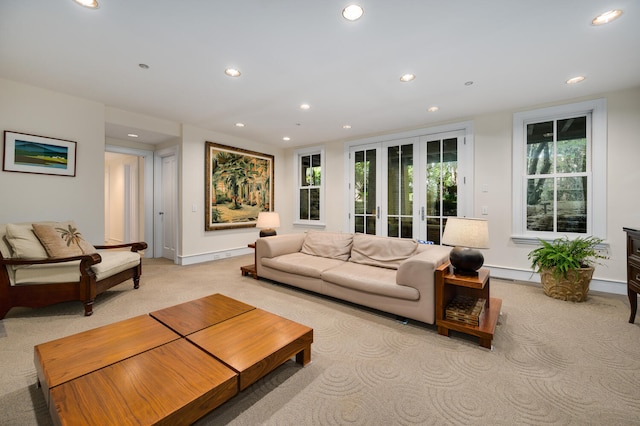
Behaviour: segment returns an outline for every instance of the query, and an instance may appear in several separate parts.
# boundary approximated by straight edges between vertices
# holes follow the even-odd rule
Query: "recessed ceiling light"
[[[341,127],[344,129],[350,129],[353,127],[350,125],[346,124]]]
[[[350,21],[354,21],[358,19],[362,16],[364,12],[361,6],[353,4],[344,8],[342,12],[342,16],[346,19]]]
[[[97,9],[99,6],[97,0],[75,0],[73,1],[82,6],[93,9]]]
[[[433,107],[428,108],[428,112],[435,112],[439,110],[439,107],[435,106],[431,106]]]
[[[301,104],[299,109],[306,110],[310,109],[310,105],[308,104]]]
[[[234,126],[239,127],[245,127],[245,124],[240,122],[234,124],[236,125]]]
[[[132,138],[138,138],[139,136],[138,134],[130,133],[126,135]]]
[[[400,79],[403,82],[408,82],[413,80],[414,78],[415,80],[415,75],[413,74],[408,73],[401,76]]]
[[[283,141],[289,141],[291,140],[290,137],[285,136],[284,138],[283,136]]]
[[[241,75],[240,71],[234,68],[229,68],[225,69],[225,74],[231,77],[238,77]]]
[[[148,69],[150,68],[149,65],[148,65],[144,63],[141,63],[137,65],[142,69]]]
[[[601,14],[592,20],[592,25],[597,26],[606,24],[611,22],[618,18],[622,15],[623,11],[621,10],[611,10]]]
[[[566,81],[566,84],[576,84],[581,82],[585,80],[585,77],[583,76],[577,76],[572,78],[571,78]]]

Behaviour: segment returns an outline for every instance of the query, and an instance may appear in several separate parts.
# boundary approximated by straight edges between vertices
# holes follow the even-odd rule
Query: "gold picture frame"
[[[205,149],[205,231],[250,227],[255,227],[259,211],[273,211],[274,189],[274,155],[266,154],[206,141]]]

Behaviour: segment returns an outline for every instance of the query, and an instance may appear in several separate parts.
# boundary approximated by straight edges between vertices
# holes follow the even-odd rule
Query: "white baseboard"
[[[227,250],[212,252],[183,256],[178,256],[178,265],[188,265],[224,259],[253,253],[253,249],[243,247],[241,248],[229,249]]]
[[[497,267],[488,265],[483,265],[490,270],[491,277],[519,281],[538,283],[540,283],[540,278],[539,274],[528,271],[501,267]],[[590,285],[590,290],[614,294],[627,295],[627,285],[626,281],[623,282],[593,278]]]

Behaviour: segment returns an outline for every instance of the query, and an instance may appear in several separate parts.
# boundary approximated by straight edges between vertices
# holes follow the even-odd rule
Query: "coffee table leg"
[[[296,354],[296,362],[301,365],[305,366],[310,363],[311,359],[311,347],[312,346],[308,345],[301,351]]]

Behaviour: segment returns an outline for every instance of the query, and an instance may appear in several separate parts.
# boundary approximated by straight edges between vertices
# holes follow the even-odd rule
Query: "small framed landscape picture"
[[[76,142],[48,137],[5,131],[4,136],[4,148],[3,171],[66,176],[76,176]]]

